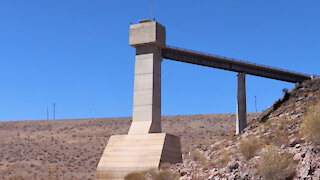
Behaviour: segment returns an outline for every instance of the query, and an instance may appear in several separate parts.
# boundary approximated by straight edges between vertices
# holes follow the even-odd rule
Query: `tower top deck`
[[[129,40],[129,45],[135,47],[149,45],[160,47],[165,47],[166,45],[166,31],[164,26],[155,21],[152,21],[148,19],[144,20],[140,20],[139,22],[141,23],[137,24],[130,25]]]

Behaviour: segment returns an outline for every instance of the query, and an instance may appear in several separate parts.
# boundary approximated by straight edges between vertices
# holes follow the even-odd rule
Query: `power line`
[[[150,0],[150,19],[154,18],[153,17],[153,0]]]

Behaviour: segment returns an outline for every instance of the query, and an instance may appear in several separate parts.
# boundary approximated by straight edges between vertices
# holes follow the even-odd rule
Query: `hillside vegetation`
[[[103,118],[101,119],[77,119],[71,120],[27,121],[0,122],[0,179],[76,179],[94,179],[95,175],[96,167],[110,136],[114,134],[126,134],[131,124],[131,118]],[[204,147],[221,138],[234,133],[235,127],[235,114],[219,114],[217,115],[200,115],[178,116],[166,116],[162,117],[163,131],[180,136],[184,153],[191,152],[200,147]],[[250,119],[257,118],[258,114],[249,114]]]

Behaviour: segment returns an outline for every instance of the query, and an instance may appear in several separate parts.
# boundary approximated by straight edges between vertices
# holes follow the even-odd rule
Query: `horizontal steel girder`
[[[201,53],[172,47],[166,46],[168,47],[162,48],[162,54],[163,58],[182,62],[216,68],[236,72],[243,73],[277,80],[294,83],[301,82],[305,80],[311,79],[310,75],[298,73],[280,69],[267,66],[259,65],[247,62],[241,61],[219,56],[206,54]]]

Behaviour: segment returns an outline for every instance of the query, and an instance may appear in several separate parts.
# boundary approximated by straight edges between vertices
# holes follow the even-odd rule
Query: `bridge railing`
[[[248,64],[250,65],[267,68],[270,69],[281,71],[294,74],[311,77],[311,76],[318,77],[317,75],[312,75],[288,70],[274,67],[266,65],[259,64],[246,61],[232,58],[230,58],[223,56],[218,55],[209,53],[201,52],[194,50],[186,49],[178,47],[166,45],[167,48],[183,51],[192,53],[196,54],[200,54],[206,56],[214,57],[225,60],[232,61],[238,63]]]

